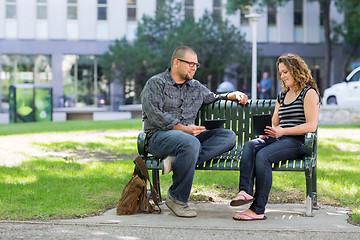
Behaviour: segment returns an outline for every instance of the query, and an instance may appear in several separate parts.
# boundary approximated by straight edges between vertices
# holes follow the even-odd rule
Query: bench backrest
[[[243,144],[248,141],[255,138],[252,121],[252,116],[258,114],[273,114],[275,107],[276,99],[264,100],[260,100],[251,100],[245,105],[238,104],[236,101],[222,100],[215,101],[211,104],[203,105],[200,110],[195,121],[195,125],[201,125],[202,122],[207,119],[226,119],[224,127],[233,130],[237,136],[237,142],[235,148],[210,161],[205,162],[203,165],[197,167],[197,169],[230,170],[234,170],[239,168],[239,163]],[[279,163],[273,164],[273,170],[280,171],[304,171],[305,167],[305,159],[290,159],[285,161],[280,161]],[[310,151],[305,155],[314,159],[312,164],[316,164],[316,157],[317,141],[316,132],[307,138],[306,137],[305,146],[306,151]]]
[[[211,119],[226,119],[224,126],[225,128],[233,130],[237,136],[237,142],[235,148],[228,152],[226,152],[221,155],[198,166],[197,169],[204,170],[239,170],[239,165],[242,152],[242,147],[245,142],[255,138],[252,123],[252,116],[258,114],[273,114],[276,100],[272,99],[270,100],[251,100],[245,105],[238,104],[236,101],[223,100],[219,100],[209,104],[203,105],[199,111],[195,123],[197,125],[201,125],[204,120]],[[273,170],[280,171],[305,171],[305,162],[311,160],[310,165],[316,165],[317,136],[315,131],[315,133],[305,135],[305,148],[306,154],[305,158],[282,161],[273,165]],[[138,150],[140,154],[146,162],[148,169],[161,169],[160,160],[151,156],[148,156],[149,151],[146,142],[146,134],[143,132],[138,135]]]
[[[237,140],[236,149],[241,149],[244,143],[250,140],[255,138],[253,129],[252,120],[252,115],[263,114],[273,114],[275,107],[275,99],[269,100],[251,100],[245,105],[240,104],[235,101],[227,100],[218,100],[210,104],[203,105],[200,110],[195,121],[195,125],[201,125],[202,122],[207,119],[226,119],[224,127],[225,128],[233,130],[237,136]]]

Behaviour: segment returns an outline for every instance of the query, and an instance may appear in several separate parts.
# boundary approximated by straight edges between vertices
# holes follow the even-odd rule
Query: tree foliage
[[[115,42],[104,55],[101,62],[106,77],[112,82],[117,76],[123,84],[130,80],[135,79],[135,90],[137,97],[148,78],[157,73],[165,71],[170,65],[171,54],[175,48],[182,45],[186,45],[191,47],[197,52],[201,67],[197,72],[195,78],[206,84],[209,75],[218,81],[223,77],[224,69],[231,65],[243,66],[237,71],[242,71],[249,66],[245,56],[250,54],[245,45],[244,37],[240,33],[234,26],[227,21],[217,20],[208,12],[205,12],[203,16],[197,21],[192,18],[185,20],[181,4],[166,1],[164,5],[159,6],[154,17],[144,16],[139,24],[137,29],[136,38],[133,43],[129,43],[126,39],[116,40]]]
[[[339,11],[344,13],[345,18],[343,24],[334,24],[334,41],[338,42],[343,42],[347,48],[345,53],[347,56],[345,59],[343,66],[343,72],[344,76],[346,75],[348,66],[350,62],[356,55],[360,49],[360,5],[358,0],[339,0],[335,3]]]
[[[318,1],[322,10],[323,14],[323,23],[325,35],[325,48],[324,57],[325,61],[324,72],[323,70],[324,76],[320,79],[319,88],[321,93],[329,86],[330,78],[330,70],[331,66],[332,52],[331,48],[332,44],[330,36],[331,32],[330,25],[330,8],[331,0],[307,0],[311,2]],[[228,0],[227,5],[227,12],[232,13],[239,9],[242,10],[246,9],[246,7],[253,6],[257,4],[260,8],[266,6],[271,2],[276,2],[279,6],[291,0]],[[259,11],[259,9],[256,10]]]
[[[290,0],[228,0],[226,7],[228,13],[232,14],[233,12],[234,14],[236,10],[241,10],[241,12],[247,11],[248,7],[249,6],[253,6],[258,3],[259,7],[263,7],[268,5],[271,3],[275,2],[280,6],[284,3],[288,2]],[[257,11],[262,11],[262,9],[257,9]]]
[[[124,38],[120,40],[115,40],[114,44],[109,46],[109,50],[102,56],[100,64],[101,64],[103,71],[106,77],[112,81],[116,81],[118,79],[130,79],[134,77],[134,73],[136,72],[134,68],[135,64],[135,60],[136,54],[132,45],[129,44],[127,40]]]

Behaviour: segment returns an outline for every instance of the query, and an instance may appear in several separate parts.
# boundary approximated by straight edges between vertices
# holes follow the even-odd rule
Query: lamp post
[[[249,19],[252,33],[252,71],[251,90],[251,99],[257,99],[257,22],[259,18],[261,15],[254,13],[251,13],[244,16]]]

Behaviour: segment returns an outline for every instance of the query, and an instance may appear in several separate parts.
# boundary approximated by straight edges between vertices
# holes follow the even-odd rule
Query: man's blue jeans
[[[287,136],[283,136],[277,139],[271,138],[264,140],[259,138],[246,142],[243,147],[243,152],[240,163],[240,174],[239,191],[243,190],[249,194],[254,196],[255,200],[250,207],[251,210],[257,214],[264,214],[272,184],[272,164],[284,160],[301,158],[305,153],[305,149],[303,141],[298,139],[300,137]],[[256,178],[255,191],[255,196],[254,193],[254,178]]]
[[[173,167],[173,183],[168,192],[171,196],[182,203],[187,203],[190,194],[196,166],[221,154],[232,149],[235,145],[236,141],[236,136],[234,132],[230,130],[221,128],[210,130],[208,130],[200,134],[195,137],[186,133],[177,130],[161,131],[156,132],[153,136],[151,136],[148,143],[150,152],[156,157],[161,158],[168,156],[175,156],[175,161]]]

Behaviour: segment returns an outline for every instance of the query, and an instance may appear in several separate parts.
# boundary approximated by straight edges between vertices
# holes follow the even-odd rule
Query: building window
[[[6,19],[16,19],[16,0],[6,0]]]
[[[136,0],[127,0],[127,17],[128,21],[136,21]]]
[[[277,17],[276,19],[277,9],[276,3],[275,1],[271,1],[267,7],[267,17],[268,25],[276,25],[277,23]]]
[[[185,0],[185,19],[193,18],[194,16],[194,0]]]
[[[223,19],[222,18],[222,0],[213,0],[213,15],[214,19],[219,20]]]
[[[68,1],[67,10],[67,19],[70,20],[76,20],[77,18],[77,0],[68,0],[67,3]]]
[[[324,12],[322,7],[320,7],[320,15],[319,13],[320,21],[320,26],[323,26],[324,24],[324,20],[323,22],[324,16]]]
[[[101,20],[107,20],[107,0],[98,0],[98,18],[96,19]]]
[[[295,42],[303,42],[303,0],[294,0],[294,21],[295,29],[294,38]]]
[[[250,13],[250,10],[251,6],[249,5],[247,5],[241,8],[241,17],[240,22],[241,20],[241,25],[249,25],[249,19],[244,16]]]
[[[277,26],[276,28],[277,20],[277,6],[275,1],[270,1],[267,7],[267,13],[268,31],[267,30],[268,37],[268,41],[271,42],[276,42],[277,40]]]
[[[37,0],[37,19],[47,19],[47,0]]]
[[[320,42],[324,42],[325,40],[325,36],[324,23],[323,18],[324,20],[324,14],[322,6],[320,9],[320,15],[319,13],[320,17],[319,15],[320,19]]]
[[[303,0],[294,0],[294,25],[297,26],[302,26],[303,24]]]

